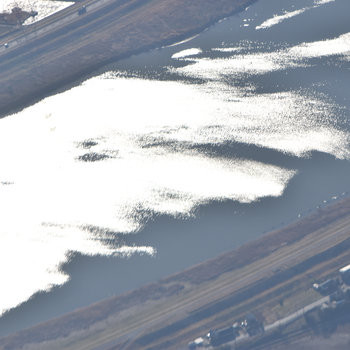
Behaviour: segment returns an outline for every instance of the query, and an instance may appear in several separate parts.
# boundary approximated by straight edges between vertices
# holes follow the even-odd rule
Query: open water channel
[[[225,252],[347,195],[350,188],[350,94],[350,2],[346,0],[260,0],[244,11],[215,25],[188,41],[142,54],[117,62],[78,85],[62,93],[45,99],[15,115],[0,119],[0,265],[1,277],[0,300],[0,335],[4,335],[110,296],[122,293]]]

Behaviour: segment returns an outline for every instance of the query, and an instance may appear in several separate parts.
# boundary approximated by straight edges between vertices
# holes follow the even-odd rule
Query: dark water
[[[296,144],[276,146],[272,140],[252,138],[251,142],[239,135],[219,142],[182,143],[181,149],[193,149],[212,158],[250,160],[297,172],[286,185],[282,195],[261,197],[256,201],[243,203],[237,200],[224,199],[220,201],[214,200],[195,208],[195,216],[182,219],[163,214],[151,216],[144,228],[137,233],[115,238],[116,244],[124,243],[128,246],[153,246],[157,251],[156,256],[134,254],[129,258],[121,257],[87,256],[77,252],[62,268],[71,277],[67,283],[47,293],[36,294],[28,301],[4,315],[0,320],[0,335],[4,335],[86,305],[112,295],[119,294],[153,281],[234,248],[271,230],[296,220],[335,200],[345,197],[349,191],[350,165],[348,158],[349,109],[350,105],[349,94],[350,44],[349,35],[345,39],[345,44],[337,42],[334,47],[348,46],[338,54],[323,54],[319,44],[314,45],[313,53],[294,56],[291,48],[310,43],[333,39],[350,32],[349,12],[350,3],[345,0],[324,3],[312,1],[259,1],[245,11],[215,25],[188,42],[135,56],[107,68],[112,71],[123,72],[123,76],[165,81],[173,81],[195,86],[204,86],[208,80],[207,74],[217,74],[211,83],[224,83],[226,88],[238,89],[240,94],[264,98],[250,102],[273,104],[272,94],[290,93],[305,97],[305,126],[310,122],[321,131],[317,135],[305,134],[311,140],[314,136],[316,141],[306,145],[300,154]],[[286,137],[286,133],[297,134],[297,129],[304,123],[298,120],[304,116],[302,107],[297,116],[298,121],[287,125],[287,121],[276,119],[275,129]],[[171,59],[172,55],[192,47],[202,50],[193,56],[198,60],[199,70],[191,70],[192,61]],[[303,11],[274,25],[259,30],[255,28],[276,14],[280,15],[299,10]],[[253,69],[261,61],[263,68],[259,73],[249,71],[246,64],[252,55]],[[308,105],[311,96],[318,101],[325,101],[327,106],[320,108]],[[341,132],[338,141],[332,145],[328,130]],[[265,70],[264,63],[272,61],[282,67]],[[206,61],[210,62],[219,60],[210,70],[201,68]],[[224,58],[237,61],[235,65],[225,68],[226,61],[220,62]],[[234,52],[214,50],[233,48],[239,50],[236,57]],[[209,93],[215,95],[219,91],[210,84]],[[303,138],[294,137],[293,141],[302,143]],[[181,67],[189,67],[184,75]],[[304,103],[302,98],[295,103]],[[260,128],[262,134],[266,129]]]

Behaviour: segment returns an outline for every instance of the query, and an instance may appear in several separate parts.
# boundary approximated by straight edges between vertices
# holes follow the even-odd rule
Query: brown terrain
[[[97,10],[89,10],[89,5],[97,0],[84,0],[62,11],[39,22],[16,31],[9,35],[0,37],[0,116],[24,106],[87,74],[111,61],[182,39],[200,31],[222,18],[230,15],[243,9],[255,0],[144,0],[111,0]],[[78,16],[78,10],[87,5],[87,12]],[[62,24],[64,19],[71,15],[76,16]],[[2,49],[4,44],[8,45],[7,49]],[[19,44],[18,39],[25,40]]]
[[[110,349],[182,349],[190,340],[207,333],[209,329],[223,327],[243,318],[248,311],[253,311],[264,324],[269,324],[291,313],[320,298],[319,294],[312,289],[312,284],[336,275],[338,269],[350,262],[350,199],[346,199],[282,229],[268,234],[235,250],[176,274],[123,295],[117,296],[7,337],[0,340],[0,349],[45,349]],[[311,330],[298,333],[297,340],[310,338],[314,334]],[[285,338],[286,344],[297,339],[291,335]],[[273,344],[278,349],[280,344]],[[264,348],[274,348],[270,345]]]

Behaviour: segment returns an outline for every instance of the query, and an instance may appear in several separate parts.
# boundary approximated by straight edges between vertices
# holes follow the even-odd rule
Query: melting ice
[[[259,146],[298,156],[306,156],[312,151],[326,152],[340,158],[349,158],[349,134],[337,125],[338,106],[311,90],[304,90],[257,94],[253,83],[241,87],[227,83],[227,78],[242,77],[248,81],[251,76],[313,64],[308,60],[327,56],[347,58],[349,53],[349,33],[329,40],[303,44],[270,52],[249,52],[241,42],[238,47],[213,48],[207,58],[205,51],[198,48],[177,52],[172,56],[174,61],[181,60],[182,67],[168,67],[169,71],[177,77],[178,81],[161,81],[127,77],[123,72],[112,72],[89,80],[80,86],[42,101],[17,114],[0,120],[0,265],[12,267],[2,272],[2,291],[0,305],[0,313],[30,298],[35,292],[65,283],[69,277],[63,274],[58,266],[68,260],[71,252],[94,255],[156,254],[154,248],[149,246],[125,246],[122,238],[125,234],[137,232],[152,215],[166,214],[178,217],[190,216],[198,205],[215,200],[234,200],[248,203],[266,196],[280,196],[296,171],[246,159],[226,158],[205,154],[199,146],[237,142]],[[112,234],[118,244],[109,245],[104,242]],[[201,83],[182,82],[188,78],[201,79]]]

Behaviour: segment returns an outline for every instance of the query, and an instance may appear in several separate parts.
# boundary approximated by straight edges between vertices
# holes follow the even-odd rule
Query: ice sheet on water
[[[273,17],[268,19],[261,24],[257,26],[256,27],[255,29],[257,30],[269,28],[280,23],[285,20],[296,16],[304,12],[309,8],[302,8],[302,9],[286,12],[284,14],[280,15],[276,15]]]
[[[220,58],[203,57],[199,58],[194,55],[189,60],[191,64],[180,68],[168,68],[174,72],[189,77],[201,78],[210,81],[219,81],[226,75],[236,76],[260,74],[281,70],[286,70],[295,67],[305,67],[310,65],[308,59],[317,58],[321,58],[329,56],[340,56],[349,58],[350,54],[350,33],[346,33],[335,38],[312,42],[307,42],[288,48],[277,49],[271,52],[254,52],[240,53],[246,44],[244,42],[239,48],[235,47],[217,48],[212,49],[212,52],[218,51],[228,53],[232,52],[234,54],[230,57]]]
[[[201,49],[195,48],[190,48],[192,49],[188,49],[180,51],[176,53],[172,56],[172,58],[177,59],[184,58],[186,57],[200,54],[202,51]]]
[[[265,164],[248,160],[215,158],[184,148],[182,152],[165,146],[170,139],[181,147],[185,143],[214,142],[235,138],[224,128],[233,126],[229,119],[229,106],[200,90],[180,83],[121,78],[101,78],[93,79],[70,91],[48,98],[18,114],[0,121],[0,148],[1,178],[12,184],[0,186],[1,235],[0,264],[13,266],[3,277],[2,310],[16,305],[37,291],[66,281],[68,277],[59,272],[59,264],[65,262],[71,250],[87,254],[112,254],[155,253],[152,247],[109,246],[104,243],[102,230],[124,233],[138,231],[148,213],[161,213],[184,216],[190,215],[195,206],[212,200],[230,199],[248,202],[266,196],[280,196],[294,172]],[[109,156],[95,161],[81,161],[80,156],[88,152]],[[100,236],[96,235],[89,227],[99,227]],[[215,132],[210,127],[222,124]],[[137,95],[138,103],[133,102]]]
[[[67,261],[71,252],[95,255],[155,254],[154,248],[149,246],[127,246],[123,241],[123,234],[137,232],[151,215],[164,214],[182,217],[190,216],[198,205],[214,200],[232,200],[250,202],[266,196],[280,196],[296,171],[242,158],[213,156],[199,151],[200,146],[225,144],[237,142],[271,149],[301,157],[315,150],[343,158],[349,158],[349,134],[337,125],[338,106],[312,90],[302,90],[255,94],[254,85],[241,87],[227,83],[233,76],[246,77],[248,82],[251,75],[310,65],[310,59],[339,55],[347,58],[349,33],[337,38],[280,49],[270,52],[253,52],[239,44],[239,50],[227,48],[221,52],[214,49],[212,53],[226,58],[208,57],[202,52],[192,51],[188,66],[168,69],[179,79],[175,81],[161,81],[127,77],[112,72],[89,80],[74,89],[46,99],[17,114],[0,120],[0,211],[2,215],[0,223],[0,266],[12,266],[2,274],[2,293],[0,312],[19,304],[39,290],[44,290],[63,283],[69,278],[59,270],[59,265]],[[183,83],[186,77],[203,79],[201,84]],[[108,243],[112,234],[114,245]]]
[[[269,28],[278,24],[286,20],[299,15],[309,10],[335,1],[336,0],[315,0],[313,4],[313,5],[290,11],[284,11],[283,14],[277,14],[270,18],[266,20],[255,28],[256,30],[265,29]]]

